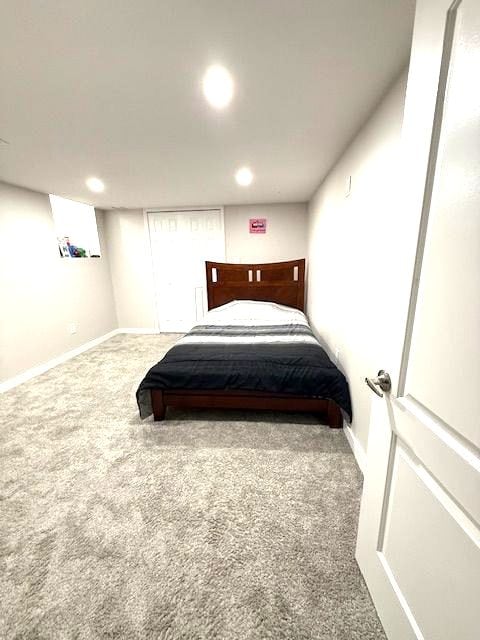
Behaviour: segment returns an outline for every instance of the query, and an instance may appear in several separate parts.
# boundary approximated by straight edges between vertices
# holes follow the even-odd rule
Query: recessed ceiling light
[[[212,65],[207,70],[203,78],[203,92],[206,99],[215,109],[222,109],[229,104],[233,96],[234,87],[232,78],[229,72],[223,66],[217,65]]]
[[[236,172],[235,177],[237,183],[241,186],[249,186],[253,179],[253,174],[251,170],[247,167],[242,167]]]
[[[86,184],[89,189],[94,192],[99,193],[104,191],[105,187],[104,183],[99,179],[95,177],[91,177],[86,180]]]

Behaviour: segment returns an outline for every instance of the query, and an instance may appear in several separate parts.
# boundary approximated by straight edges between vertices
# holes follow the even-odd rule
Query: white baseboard
[[[64,353],[46,362],[29,369],[5,381],[0,383],[0,393],[7,391],[33,378],[66,361],[98,345],[112,337],[119,334],[158,334],[158,330],[154,328],[120,328],[115,329],[108,333],[92,340],[74,349]]]
[[[116,333],[131,334],[157,334],[159,333],[158,329],[154,328],[119,328]]]
[[[121,330],[115,329],[108,333],[92,340],[74,349],[60,355],[46,362],[29,369],[1,383],[0,384],[0,394],[19,385],[37,376],[62,363],[98,345],[112,337],[118,334]]]
[[[366,453],[363,447],[358,439],[350,427],[344,424],[343,430],[351,448],[357,463],[363,475],[365,472],[367,458]]]

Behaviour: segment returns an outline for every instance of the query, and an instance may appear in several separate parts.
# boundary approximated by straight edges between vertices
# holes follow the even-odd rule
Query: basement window
[[[60,256],[64,258],[100,258],[100,245],[94,207],[51,194],[49,195]]]

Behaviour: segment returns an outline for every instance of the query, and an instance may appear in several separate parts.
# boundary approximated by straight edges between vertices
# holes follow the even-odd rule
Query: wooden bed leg
[[[327,414],[328,424],[330,428],[343,428],[343,417],[340,409],[336,403],[330,400],[329,399],[327,409]]]
[[[163,390],[152,390],[151,393],[152,406],[154,418],[154,421],[161,421],[165,419],[166,408],[163,399]]]

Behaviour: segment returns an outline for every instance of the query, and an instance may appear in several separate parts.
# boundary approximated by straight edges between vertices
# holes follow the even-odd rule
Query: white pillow
[[[203,319],[203,324],[218,325],[254,325],[303,324],[308,324],[304,313],[291,307],[270,302],[245,300],[235,300],[231,302],[216,308],[208,312]]]

